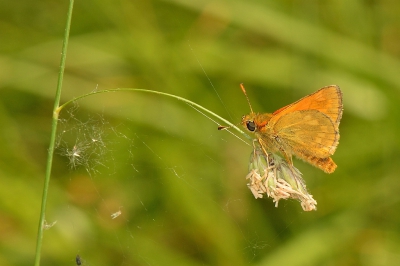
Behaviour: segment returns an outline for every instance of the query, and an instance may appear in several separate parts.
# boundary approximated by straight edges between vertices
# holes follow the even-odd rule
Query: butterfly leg
[[[255,143],[257,140],[258,139],[253,139],[252,143],[253,145],[253,155],[255,158],[256,154],[256,147]]]
[[[253,146],[255,151],[255,146],[254,142],[258,141],[258,144],[259,142],[261,148],[267,159],[268,165],[269,163],[270,162],[268,153],[265,148],[265,143],[261,140],[263,139],[254,139],[253,142]]]
[[[286,150],[280,149],[281,152],[284,156],[286,160],[290,166],[293,166],[293,162],[291,154],[290,156],[287,152],[284,151]]]
[[[268,170],[275,169],[277,169],[276,168],[273,156],[270,156],[271,154],[267,152],[266,148],[265,147],[267,146],[265,142],[260,138],[258,139],[254,139],[253,142],[253,148],[254,152],[256,151],[255,142],[257,141],[259,144],[263,153],[266,157],[267,162],[268,166]]]
[[[293,162],[292,155],[286,151],[283,147],[280,147],[279,149],[282,154],[285,158],[287,163],[288,163],[289,167],[293,174],[297,173],[296,172],[295,168],[294,167]]]

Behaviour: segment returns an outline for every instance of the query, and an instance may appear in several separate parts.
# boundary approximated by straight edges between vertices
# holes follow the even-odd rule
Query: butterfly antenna
[[[243,83],[241,83],[240,86],[246,98],[250,108],[252,114],[253,112],[254,114],[252,107],[250,103],[250,101],[248,97],[245,89]],[[218,126],[218,130],[224,130],[230,128],[230,126],[220,126],[222,125]]]
[[[252,114],[253,112],[254,114],[252,107],[250,103],[250,101],[248,97],[245,89],[243,83],[241,83],[240,86],[246,98],[250,108]]]

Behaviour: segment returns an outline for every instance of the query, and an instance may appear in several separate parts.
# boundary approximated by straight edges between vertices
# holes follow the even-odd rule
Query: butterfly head
[[[255,115],[256,114],[252,113],[251,114],[243,116],[241,122],[242,126],[251,132],[253,132],[257,130],[257,127],[255,121],[254,122]]]
[[[250,113],[250,114],[243,116],[242,119],[241,123],[244,128],[251,132],[264,132],[268,126],[270,121],[273,116],[273,114],[267,113],[260,114],[256,113]]]

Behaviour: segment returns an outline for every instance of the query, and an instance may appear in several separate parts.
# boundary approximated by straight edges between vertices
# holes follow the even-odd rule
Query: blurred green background
[[[41,265],[74,265],[76,254],[80,255],[84,265],[400,265],[400,163],[399,135],[400,131],[400,1],[259,1],[205,1],[201,0],[143,1],[75,1],[62,98],[62,103],[76,96],[96,90],[126,87],[157,90],[181,96],[197,103],[236,123],[250,110],[238,84],[244,83],[255,111],[271,112],[327,85],[336,84],[343,90],[344,104],[340,143],[333,158],[339,167],[331,176],[298,160],[294,163],[302,172],[309,191],[318,202],[318,211],[305,213],[297,201],[281,201],[276,209],[270,199],[255,199],[247,187],[245,179],[251,147],[225,131],[217,131],[217,125],[188,106],[171,98],[143,93],[110,93],[88,97],[61,113],[57,146],[50,187],[46,220],[49,225],[56,221],[44,234]],[[33,264],[54,97],[68,1],[1,1],[0,6],[0,126],[0,265],[29,265]],[[110,215],[119,211],[121,215],[114,219]]]

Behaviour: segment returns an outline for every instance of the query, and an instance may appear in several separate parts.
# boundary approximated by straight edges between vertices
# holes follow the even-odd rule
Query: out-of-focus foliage
[[[281,201],[276,209],[270,199],[255,199],[246,186],[248,160],[252,148],[225,131],[217,131],[217,125],[186,105],[166,97],[127,92],[98,95],[79,101],[78,105],[62,112],[59,131],[60,138],[53,168],[46,217],[48,223],[57,222],[44,233],[41,265],[74,265],[76,254],[80,255],[84,265],[400,265],[400,259],[400,144],[400,1],[212,1],[198,0],[144,1],[76,0],[61,102],[94,90],[124,87],[151,89],[175,94],[192,100],[236,123],[250,110],[238,84],[244,82],[255,111],[271,112],[327,85],[336,84],[343,88],[344,106],[340,144],[333,158],[339,167],[331,176],[296,159],[295,164],[302,172],[308,189],[318,203],[317,212],[304,212],[297,201]],[[31,265],[33,261],[51,119],[68,1],[1,1],[0,11],[0,265]],[[119,211],[121,215],[112,220],[111,215]]]

